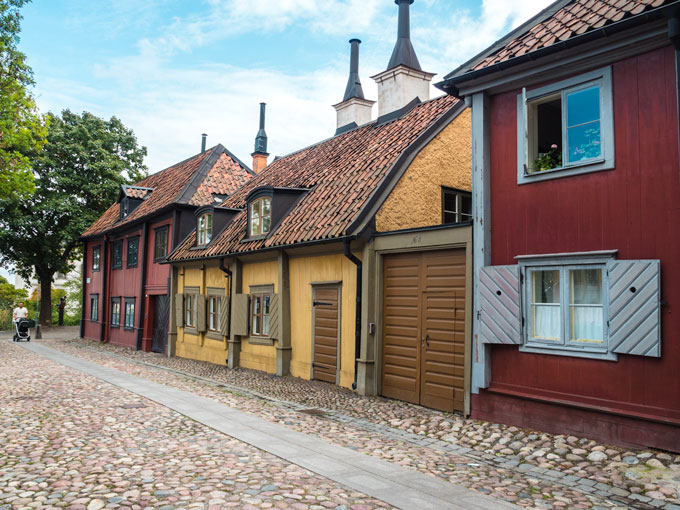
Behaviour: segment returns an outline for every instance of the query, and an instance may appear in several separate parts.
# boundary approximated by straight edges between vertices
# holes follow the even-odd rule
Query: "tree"
[[[0,329],[12,329],[12,313],[14,308],[20,300],[26,300],[28,294],[26,290],[22,289],[18,289],[8,282],[4,277],[0,276]]]
[[[45,142],[46,126],[38,112],[33,98],[29,90],[33,83],[32,71],[25,61],[25,55],[17,50],[21,17],[18,11],[28,0],[0,0],[0,198],[30,195],[34,189],[34,183],[29,153],[39,151]]]
[[[40,324],[51,325],[51,282],[56,271],[66,274],[73,268],[73,261],[79,257],[82,246],[79,241],[80,235],[115,201],[120,185],[136,182],[147,174],[143,163],[146,147],[138,147],[135,134],[114,117],[107,121],[86,112],[80,115],[64,110],[61,117],[48,113],[48,142],[40,152],[31,158],[36,186],[34,195],[24,201],[15,196],[0,200],[0,262],[13,262],[21,276],[27,279],[35,272],[39,280],[41,292]]]

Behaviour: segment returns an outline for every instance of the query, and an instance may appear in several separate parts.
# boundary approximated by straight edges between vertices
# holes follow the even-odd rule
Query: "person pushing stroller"
[[[28,311],[23,302],[20,302],[18,307],[13,310],[13,319],[15,327],[14,341],[24,340],[30,341],[30,336],[28,316]]]

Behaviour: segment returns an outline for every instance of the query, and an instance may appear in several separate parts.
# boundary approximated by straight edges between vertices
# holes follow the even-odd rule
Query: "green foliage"
[[[21,16],[18,11],[28,0],[0,0],[0,198],[28,196],[34,191],[34,185],[29,154],[39,151],[44,144],[47,131],[45,123],[37,111],[35,103],[29,89],[33,84],[32,71],[26,63],[25,55],[17,50],[19,38]]]
[[[555,144],[553,144],[550,150],[546,153],[539,154],[538,158],[534,162],[534,171],[543,171],[561,167],[562,165],[562,153],[560,148]]]
[[[147,174],[143,160],[146,153],[146,147],[138,147],[135,134],[114,117],[107,121],[86,112],[80,115],[64,110],[61,117],[48,113],[49,123],[48,142],[32,160],[36,186],[34,195],[23,199],[12,197],[0,200],[0,262],[11,261],[16,267],[18,273],[27,280],[34,271],[41,283],[50,282],[57,271],[66,274],[72,269],[72,262],[80,256],[79,236],[115,201],[121,184],[137,182]],[[51,310],[50,303],[46,303],[43,312]],[[44,293],[49,294],[43,286]]]
[[[4,277],[0,276],[0,330],[8,330],[12,329],[12,314],[13,310],[22,299],[26,304],[28,295],[27,291],[23,289],[18,289],[8,282]]]

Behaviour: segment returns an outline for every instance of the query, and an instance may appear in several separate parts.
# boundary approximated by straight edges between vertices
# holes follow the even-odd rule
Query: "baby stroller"
[[[16,331],[13,338],[14,342],[25,340],[30,342],[30,329],[29,331],[30,321],[25,318],[20,318],[15,321],[15,329]]]

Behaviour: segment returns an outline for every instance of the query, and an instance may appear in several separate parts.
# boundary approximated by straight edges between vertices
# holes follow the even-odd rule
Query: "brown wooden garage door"
[[[383,261],[382,395],[447,411],[463,410],[464,402],[465,324],[465,249],[385,255]]]

